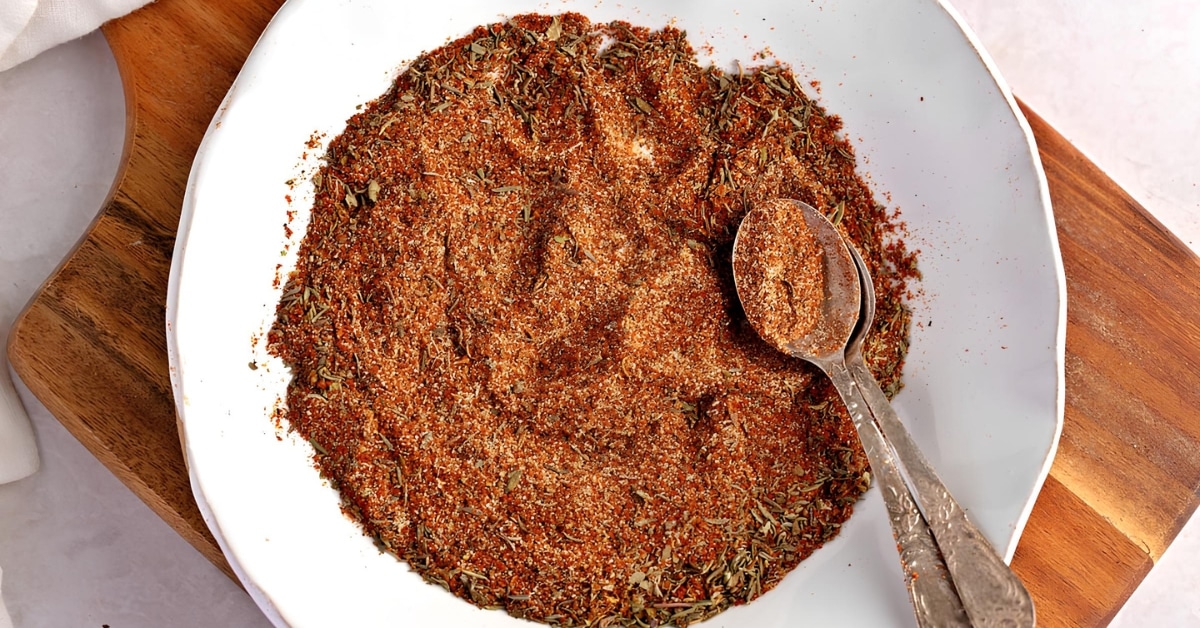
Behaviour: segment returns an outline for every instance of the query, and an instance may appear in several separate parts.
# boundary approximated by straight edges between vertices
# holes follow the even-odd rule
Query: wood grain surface
[[[1193,313],[1200,312],[1200,260],[1037,115],[1027,110],[1050,184],[1068,283],[1066,416],[1060,449],[1012,563],[1033,594],[1042,626],[1096,626],[1106,624],[1160,556],[1198,504],[1200,485],[1200,328]],[[179,212],[192,159],[208,123],[279,0],[215,3],[198,0],[161,0],[102,28],[116,57],[126,91],[128,126],[124,165],[95,223],[18,319],[7,349],[14,368],[33,392],[86,447],[198,550],[229,574],[229,567],[197,510],[181,454],[168,375],[164,322],[166,286]]]

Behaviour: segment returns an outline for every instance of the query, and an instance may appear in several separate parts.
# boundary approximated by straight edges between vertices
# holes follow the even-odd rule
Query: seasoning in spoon
[[[734,275],[745,280],[741,287],[746,297],[742,301],[748,320],[759,321],[759,332],[772,345],[783,347],[810,334],[821,321],[821,308],[824,295],[824,273],[820,243],[812,235],[801,213],[784,199],[776,199],[761,206],[743,219],[737,242],[738,255],[734,257]]]
[[[736,238],[732,263],[739,294],[747,318],[768,343],[786,353],[822,356],[838,351],[845,345],[855,321],[842,315],[842,311],[831,311],[831,288],[853,285],[857,294],[858,278],[845,273],[845,265],[830,264],[827,256],[841,253],[836,247],[845,247],[841,239],[825,218],[815,213],[807,214],[799,202],[788,199],[772,199],[754,208],[743,220]],[[821,221],[824,229],[818,234],[808,220]],[[831,277],[830,272],[840,273]]]
[[[381,98],[364,106],[331,143],[318,175],[310,220],[270,332],[270,348],[293,370],[284,410],[288,425],[313,444],[318,470],[340,491],[344,509],[383,550],[407,562],[420,576],[479,606],[557,625],[634,626],[690,624],[760,596],[840,530],[869,483],[865,457],[837,395],[816,370],[763,344],[741,312],[729,264],[734,235],[747,209],[772,197],[800,198],[828,212],[840,212],[846,233],[861,242],[881,290],[881,329],[871,337],[867,353],[883,384],[898,387],[909,318],[898,297],[912,258],[900,242],[884,243],[890,217],[855,172],[851,146],[837,134],[841,123],[804,94],[795,75],[780,65],[735,73],[699,66],[684,33],[670,26],[657,32],[621,22],[599,25],[570,12],[561,16],[523,15],[482,27],[416,59]]]

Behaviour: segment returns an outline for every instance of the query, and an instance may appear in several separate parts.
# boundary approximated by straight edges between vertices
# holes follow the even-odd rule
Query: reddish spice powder
[[[757,325],[757,331],[772,345],[785,351],[785,347],[812,334],[821,324],[826,285],[823,248],[807,225],[802,212],[786,199],[773,199],[757,207],[742,220],[736,240],[736,253],[733,259],[734,275],[739,281],[739,296],[748,320]]]
[[[597,26],[576,13],[553,17],[527,14],[483,28],[415,60],[388,92],[355,115],[330,147],[318,175],[312,217],[270,335],[271,349],[294,370],[285,410],[290,426],[312,442],[320,470],[341,492],[345,508],[385,550],[405,560],[425,578],[476,604],[559,625],[686,625],[758,596],[834,534],[868,485],[867,463],[835,391],[813,368],[769,348],[747,324],[732,283],[728,256],[739,220],[753,204],[775,197],[799,198],[828,212],[868,259],[880,298],[877,322],[865,355],[887,391],[897,390],[909,319],[900,299],[913,258],[899,242],[884,243],[889,218],[853,170],[853,152],[837,134],[840,122],[806,97],[787,68],[767,67],[736,75],[698,66],[684,33],[670,27],[656,32],[620,22]]]

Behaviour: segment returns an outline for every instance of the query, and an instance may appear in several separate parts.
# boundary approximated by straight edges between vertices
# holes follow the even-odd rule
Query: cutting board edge
[[[85,421],[76,416],[67,399],[48,384],[49,379],[36,359],[27,357],[24,353],[11,349],[21,341],[26,330],[24,323],[38,309],[46,306],[34,301],[21,312],[8,341],[10,365],[25,386],[64,428],[145,505],[219,570],[236,582],[237,578],[218,547],[214,553],[211,538],[205,536],[212,531],[195,529],[178,510],[112,451],[102,437]]]

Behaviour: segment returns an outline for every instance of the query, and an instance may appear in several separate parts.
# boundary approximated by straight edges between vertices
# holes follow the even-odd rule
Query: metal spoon
[[[900,555],[907,587],[919,627],[928,628],[947,626],[966,627],[972,626],[954,583],[950,577],[944,558],[931,531],[906,485],[904,490],[893,499],[885,499],[886,505]],[[861,257],[851,244],[846,247],[854,260],[860,280],[860,311],[858,323],[845,349],[846,364],[873,414],[880,400],[872,392],[882,395],[880,387],[868,370],[861,354],[863,344],[873,322],[875,311],[875,293],[870,275]]]
[[[897,467],[891,450],[873,420],[866,402],[845,365],[844,348],[864,336],[857,325],[862,299],[859,277],[842,238],[824,216],[795,201],[773,201],[753,210],[743,219],[733,247],[733,264],[735,285],[751,324],[770,343],[785,353],[810,361],[829,375],[847,406],[884,499],[918,624],[924,627],[969,625],[957,594],[940,569],[940,552]],[[826,278],[817,326],[808,337],[779,342],[781,334],[767,332],[763,314],[756,306],[760,294],[751,294],[753,270],[745,252],[756,248],[754,237],[797,237],[797,234],[776,234],[769,210],[798,213],[803,217],[809,234],[824,254],[823,268],[818,269]],[[837,333],[828,334],[829,320],[839,324]]]
[[[893,458],[893,450],[871,417],[875,406],[891,408],[878,386],[861,386],[845,363],[847,345],[852,346],[852,362],[861,362],[860,346],[868,325],[858,325],[863,331],[855,333],[864,301],[864,285],[849,248],[831,223],[811,206],[794,200],[774,200],[752,210],[742,222],[733,247],[734,282],[752,326],[775,348],[813,363],[828,375],[844,400],[881,488],[906,573],[906,579],[918,621],[923,626],[964,625],[963,608],[974,625],[1033,626],[1033,606],[1023,586],[957,506],[944,488],[925,462],[922,485],[929,489],[915,494],[940,526],[931,528],[916,511],[910,491]],[[754,255],[765,255],[762,238],[802,238],[807,242],[815,241],[822,256],[820,299],[815,326],[794,337],[780,334],[792,328],[777,325],[778,313],[761,307],[763,276]],[[955,586],[946,586],[938,571],[937,549],[930,547],[934,539],[943,554],[956,560],[946,562]],[[780,212],[792,212],[792,232],[774,233],[790,222],[778,219]],[[787,295],[806,294],[806,285],[787,285]],[[930,570],[926,578],[912,576],[915,567]],[[869,310],[873,317],[873,288],[869,290]],[[908,454],[919,451],[907,437]],[[970,530],[964,535],[954,528],[965,524]],[[956,593],[963,586],[972,594]]]
[[[871,276],[863,259],[856,249],[847,243],[847,248],[856,267],[862,288],[860,323],[845,353],[847,365],[871,411],[905,470],[923,509],[926,522],[936,538],[944,566],[949,572],[966,613],[976,626],[1035,626],[1036,614],[1032,600],[1022,583],[956,502],[914,441],[865,363],[861,349],[875,314],[875,293]],[[809,212],[820,214],[809,206]]]

